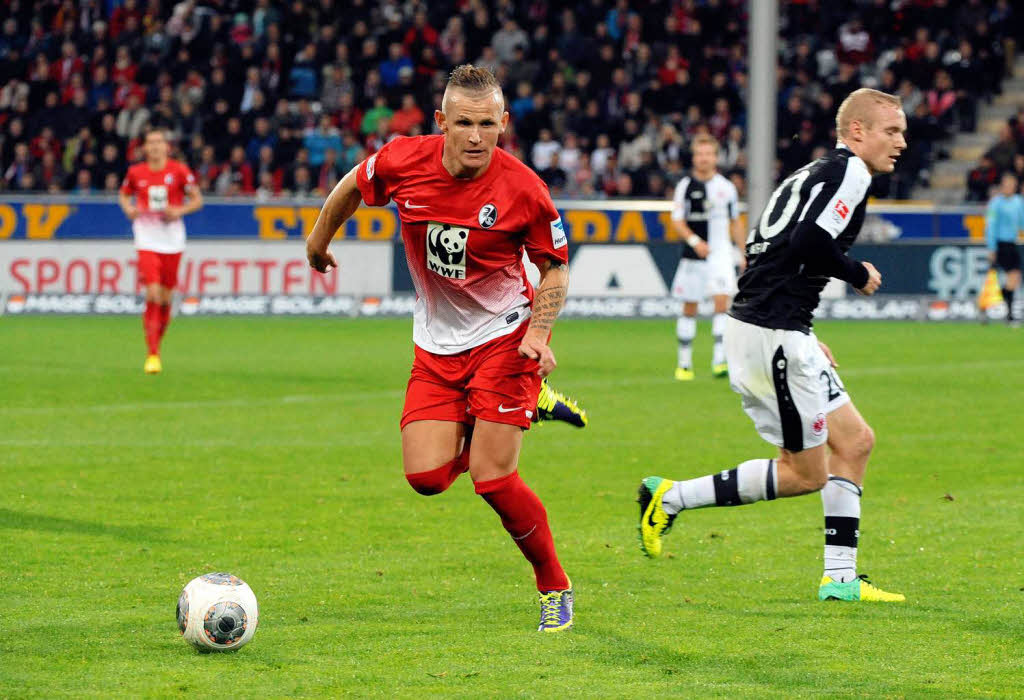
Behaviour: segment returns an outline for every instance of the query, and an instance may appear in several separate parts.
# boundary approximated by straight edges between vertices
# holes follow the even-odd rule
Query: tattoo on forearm
[[[530,330],[550,331],[564,303],[567,290],[566,284],[562,283],[555,286],[543,287],[539,289],[533,305],[533,314],[530,323]]]

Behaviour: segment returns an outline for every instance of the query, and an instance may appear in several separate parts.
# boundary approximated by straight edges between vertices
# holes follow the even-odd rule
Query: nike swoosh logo
[[[424,208],[426,208],[430,205],[415,205],[410,202],[411,201],[407,199],[405,203],[406,208],[413,209]]]
[[[505,408],[500,403],[498,409],[499,413],[507,413],[515,411],[522,410],[522,407]]]

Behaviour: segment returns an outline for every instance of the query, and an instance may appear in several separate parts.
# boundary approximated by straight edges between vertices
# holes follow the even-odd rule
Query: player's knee
[[[463,473],[468,470],[468,456],[465,451],[460,455],[439,467],[430,470],[410,473],[405,474],[407,480],[412,488],[418,493],[425,496],[430,496],[442,493]]]
[[[875,436],[874,432],[870,426],[865,423],[860,426],[858,430],[848,438],[838,451],[842,457],[855,461],[860,461],[865,460],[870,456],[875,444]]]
[[[447,477],[437,473],[440,471],[435,469],[427,472],[411,473],[406,473],[406,478],[411,487],[419,494],[425,496],[430,496],[442,493],[450,486],[451,482]]]
[[[875,445],[875,434],[872,428],[865,423],[858,443],[861,451],[865,457],[870,455]]]

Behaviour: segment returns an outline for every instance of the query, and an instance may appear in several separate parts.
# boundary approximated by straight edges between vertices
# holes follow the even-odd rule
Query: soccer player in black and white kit
[[[673,194],[672,226],[685,242],[682,255],[672,283],[672,295],[683,304],[682,315],[678,318],[676,326],[678,345],[676,379],[682,381],[693,380],[692,359],[692,344],[696,334],[696,317],[699,303],[709,295],[713,301],[712,334],[713,338],[712,375],[719,377],[728,374],[723,339],[728,301],[737,290],[735,245],[743,248],[744,233],[739,216],[738,195],[735,186],[717,171],[718,142],[708,134],[695,137],[692,146],[693,169],[691,174],[680,181]],[[743,257],[739,256],[741,270],[745,265]]]
[[[891,172],[905,146],[906,119],[898,97],[866,88],[852,92],[838,108],[837,123],[839,142],[834,150],[790,175],[774,192],[746,244],[748,266],[726,321],[725,342],[731,385],[762,437],[780,448],[775,459],[753,459],[710,475],[681,482],[648,476],[639,487],[641,544],[648,556],[660,556],[662,539],[681,510],[711,506],[732,506],[821,491],[825,517],[824,574],[819,585],[819,599],[897,602],[905,596],[882,591],[857,574],[856,559],[863,475],[874,443],[874,433],[854,406],[835,370],[836,364],[829,349],[817,340],[810,326],[822,290],[830,277],[842,279],[866,296],[874,293],[881,285],[881,276],[872,264],[847,257],[864,220],[867,192],[873,175]]]

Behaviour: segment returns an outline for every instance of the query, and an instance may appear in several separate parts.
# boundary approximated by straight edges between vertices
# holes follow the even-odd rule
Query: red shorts
[[[178,270],[182,253],[168,254],[145,250],[138,250],[138,277],[143,285],[157,283],[166,288],[174,289],[178,282]]]
[[[522,323],[515,332],[454,355],[435,355],[417,346],[400,426],[419,420],[438,420],[473,424],[477,418],[493,422],[514,425],[528,430],[535,410],[541,382],[536,361],[519,355],[518,349],[529,323]]]

